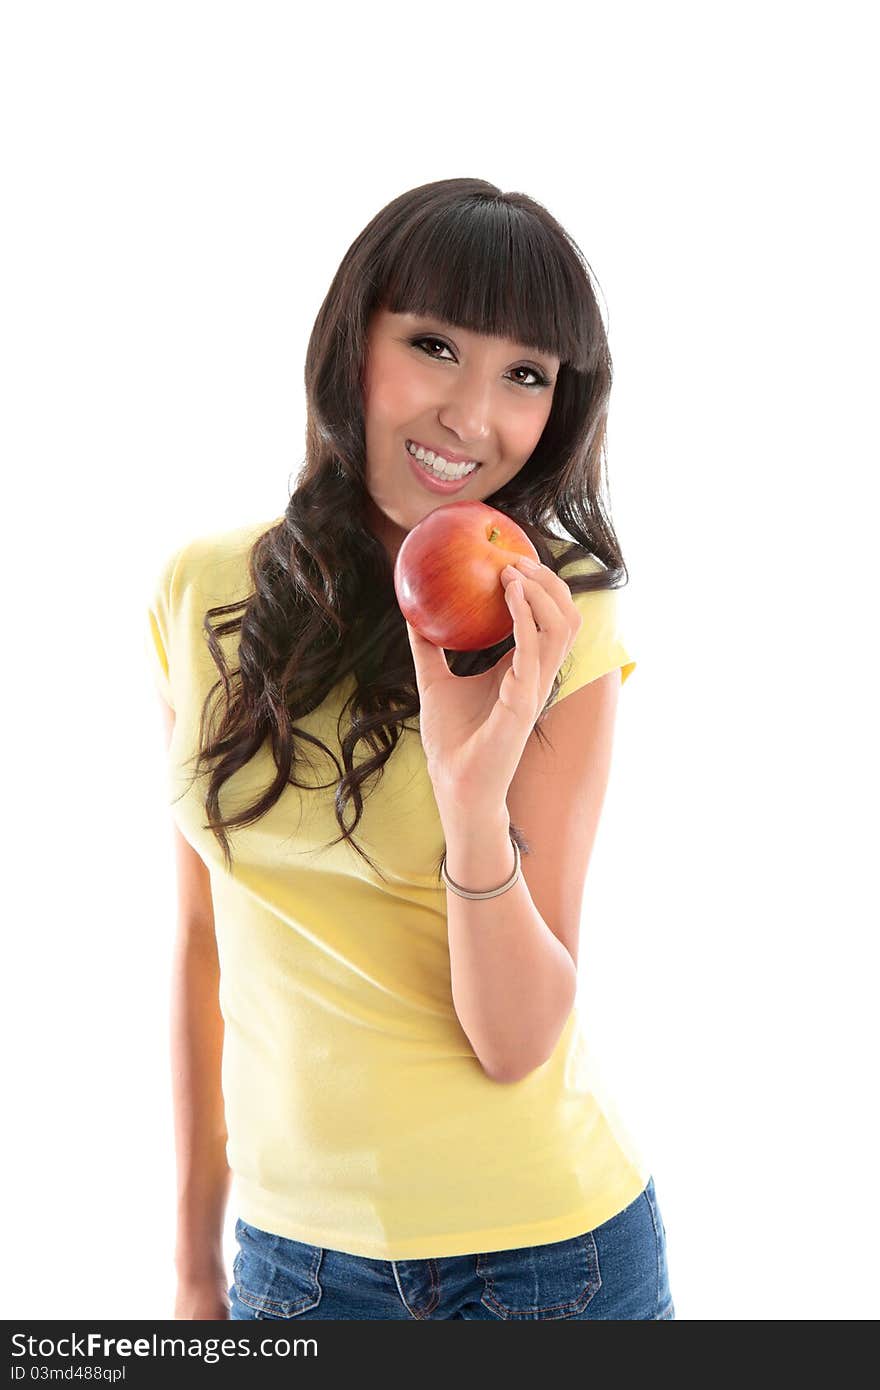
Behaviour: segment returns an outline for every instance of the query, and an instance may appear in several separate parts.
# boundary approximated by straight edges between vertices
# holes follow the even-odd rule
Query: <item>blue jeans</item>
[[[641,1194],[623,1211],[591,1231],[553,1243],[485,1253],[392,1261],[358,1256],[273,1235],[238,1219],[234,1228],[238,1246],[229,1293],[232,1319],[492,1319],[564,1319],[657,1320],[675,1318],[668,1277],[665,1230],[651,1179]]]

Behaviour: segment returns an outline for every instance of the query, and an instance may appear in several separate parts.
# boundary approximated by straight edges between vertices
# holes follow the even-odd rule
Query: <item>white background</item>
[[[0,24],[5,672],[3,1317],[171,1317],[175,1202],[168,994],[176,899],[170,813],[164,803],[164,732],[145,654],[146,603],[161,561],[192,535],[280,514],[304,455],[303,355],[315,315],[344,251],[373,214],[405,189],[433,179],[472,175],[539,198],[576,238],[599,281],[615,367],[609,437],[612,512],[631,578],[620,600],[624,634],[639,666],[621,694],[614,767],[584,904],[580,1001],[611,1092],[650,1161],[665,1226],[678,1319],[864,1319],[877,1317],[876,935],[877,638],[875,573],[878,275],[869,4],[381,5],[47,3],[6,3]]]

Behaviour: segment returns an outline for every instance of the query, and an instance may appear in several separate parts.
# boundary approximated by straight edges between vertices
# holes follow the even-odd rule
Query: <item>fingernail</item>
[[[517,564],[527,570],[533,571],[540,568],[539,564],[527,557],[522,556],[518,558]]]

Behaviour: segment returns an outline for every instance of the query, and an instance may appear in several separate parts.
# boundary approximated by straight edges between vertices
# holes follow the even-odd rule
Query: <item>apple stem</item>
[[[495,526],[493,526],[488,536],[488,540],[492,543],[495,543],[497,539],[500,534],[499,529]]]

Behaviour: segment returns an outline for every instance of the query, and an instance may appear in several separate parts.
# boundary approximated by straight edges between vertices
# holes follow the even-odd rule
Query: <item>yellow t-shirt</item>
[[[365,790],[364,813],[354,835],[387,876],[384,882],[346,842],[325,848],[340,832],[332,808],[335,768],[312,744],[298,779],[330,788],[305,792],[289,785],[271,811],[251,825],[228,832],[235,865],[230,876],[213,833],[204,828],[204,777],[193,783],[187,760],[195,752],[203,700],[218,676],[201,625],[206,608],[243,599],[251,591],[246,559],[256,537],[282,518],[193,539],[166,560],[150,600],[146,643],[160,691],[177,712],[168,758],[168,792],[177,826],[209,867],[220,965],[220,1005],[225,1023],[222,1080],[236,1211],[245,1221],[269,1232],[356,1255],[390,1260],[467,1254],[555,1242],[594,1228],[622,1210],[642,1191],[651,1173],[601,1086],[574,1007],[550,1060],[517,1083],[496,1083],[485,1075],[455,1012],[451,991],[445,888],[436,871],[445,838],[416,727],[405,730],[377,785]],[[625,681],[635,666],[616,630],[616,593],[606,590],[575,596],[584,617],[558,698],[618,666]],[[250,805],[276,773],[267,744],[220,789],[221,811]],[[347,677],[318,709],[297,721],[340,755],[337,716],[352,683]],[[231,670],[236,666],[237,635],[220,639]]]

